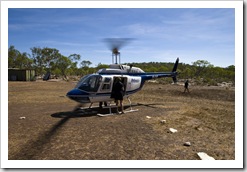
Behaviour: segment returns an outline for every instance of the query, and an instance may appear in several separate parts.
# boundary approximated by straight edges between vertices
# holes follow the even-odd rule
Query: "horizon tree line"
[[[31,52],[31,55],[25,52],[21,52],[16,49],[12,44],[8,50],[8,68],[31,69],[35,69],[37,75],[43,75],[47,72],[51,72],[53,75],[65,77],[72,75],[81,76],[97,72],[99,69],[108,67],[108,65],[99,63],[96,67],[90,67],[92,64],[92,62],[88,60],[82,58],[80,54],[72,54],[68,56],[63,55],[55,48],[43,47],[45,48],[35,47],[30,48]],[[215,67],[209,62],[205,60],[197,60],[191,64],[179,63],[178,70],[178,78],[185,79],[194,79],[198,81],[198,84],[206,84],[215,85],[220,82],[231,82],[235,85],[235,66],[231,65],[225,68],[221,67]],[[150,62],[146,63],[130,63],[134,66],[139,67],[146,72],[158,72],[171,71],[173,67],[174,63],[154,62]]]

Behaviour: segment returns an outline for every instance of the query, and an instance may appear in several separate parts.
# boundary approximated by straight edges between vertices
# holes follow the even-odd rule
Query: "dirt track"
[[[95,108],[90,111],[76,113],[71,111],[77,104],[69,99],[65,96],[66,92],[73,88],[76,83],[68,82],[51,82],[37,81],[35,82],[9,82],[8,124],[8,133],[9,139],[8,145],[9,153],[8,160],[18,159],[46,160],[96,160],[108,159],[149,160],[157,159],[182,160],[199,159],[196,152],[205,152],[216,159],[235,159],[235,109],[234,90],[217,87],[191,87],[191,94],[183,93],[183,86],[146,83],[142,91],[131,97],[132,103],[137,105],[132,108],[140,111],[117,116],[99,117],[96,114],[99,109]],[[178,133],[170,133],[168,128],[173,128],[177,129]],[[184,142],[190,142],[192,146],[184,146]],[[160,120],[167,120],[163,125]],[[25,116],[25,119],[18,119]]]

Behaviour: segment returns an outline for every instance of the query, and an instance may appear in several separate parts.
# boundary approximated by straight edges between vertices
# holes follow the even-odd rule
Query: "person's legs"
[[[104,103],[100,102],[99,103],[99,107],[102,108],[102,104]]]
[[[122,112],[123,113],[124,113],[123,104],[123,100],[120,100],[120,105]]]
[[[185,86],[184,93],[187,91],[189,94],[189,90],[187,86],[186,88]]]
[[[118,106],[119,103],[118,100],[115,100],[117,108],[115,109],[117,109],[117,113],[119,113]]]

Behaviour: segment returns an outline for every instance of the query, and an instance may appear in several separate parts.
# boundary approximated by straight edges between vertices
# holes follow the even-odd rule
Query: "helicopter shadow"
[[[79,108],[75,110],[71,111],[63,112],[58,112],[50,115],[53,117],[56,118],[73,118],[88,117],[97,116],[97,114],[109,114],[110,112],[110,108],[108,107],[98,108],[100,107],[94,107],[90,108],[85,108],[81,109]],[[117,112],[117,108],[115,107],[111,107],[111,111],[112,113],[116,113]],[[124,106],[124,110],[128,109],[131,106]]]
[[[59,112],[52,114],[51,113],[51,117],[58,118],[73,118],[88,117],[96,116],[99,112],[100,111],[99,108],[85,108],[83,109],[79,109],[71,111],[61,112]]]
[[[25,145],[21,147],[19,152],[9,158],[12,160],[31,160],[40,158],[38,156],[43,150],[46,144],[50,143],[51,138],[55,136],[60,129],[61,127],[62,129],[63,125],[69,121],[69,118],[63,118],[52,126],[49,130],[48,132],[43,131],[45,132],[40,133],[36,140],[32,140],[32,139],[28,141]]]
[[[97,114],[109,114],[110,112],[110,108],[108,107],[102,107],[104,108],[96,107],[93,107],[89,108],[85,108],[81,109],[79,108],[75,110],[63,112],[59,112],[52,114],[51,113],[51,117],[58,118],[75,118],[88,117],[97,116]],[[151,108],[158,108],[154,106],[157,105],[162,105],[160,104],[155,103],[157,104],[151,103],[153,104],[146,104],[139,103],[135,104],[129,105],[124,105],[124,110],[128,110],[127,109],[136,107],[143,106]],[[112,113],[116,113],[117,111],[117,107],[111,107],[111,111]]]
[[[135,105],[131,105],[134,106],[143,106],[151,108],[157,108],[158,105],[164,105],[161,103],[150,103],[148,104],[138,103]]]

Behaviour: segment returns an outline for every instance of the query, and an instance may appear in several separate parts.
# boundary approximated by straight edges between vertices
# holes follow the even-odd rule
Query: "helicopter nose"
[[[89,95],[88,93],[78,89],[73,89],[67,93],[66,96],[73,100],[81,103],[85,103],[89,102]]]
[[[69,91],[66,96],[71,97],[69,96],[83,95],[83,92],[81,90],[77,89],[73,89]]]

